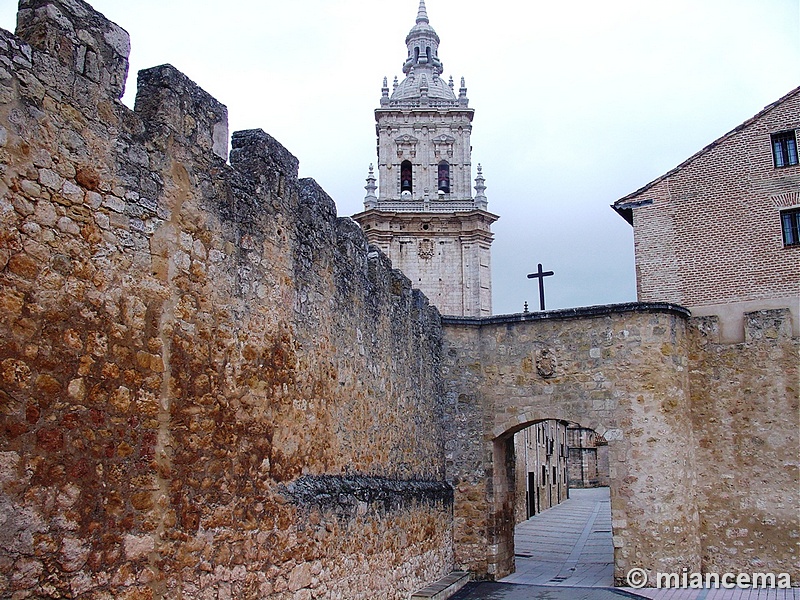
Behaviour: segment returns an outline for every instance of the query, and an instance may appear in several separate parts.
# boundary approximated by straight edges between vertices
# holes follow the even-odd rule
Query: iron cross
[[[539,286],[540,308],[541,311],[545,311],[544,277],[554,275],[554,271],[543,271],[541,262],[538,265],[538,271],[535,273],[526,275],[529,278],[537,278]]]

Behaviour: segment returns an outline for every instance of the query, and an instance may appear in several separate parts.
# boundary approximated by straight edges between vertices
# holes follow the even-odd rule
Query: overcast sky
[[[426,0],[430,23],[440,36],[444,76],[465,77],[473,118],[473,165],[482,163],[490,211],[499,214],[492,253],[495,314],[521,312],[524,301],[538,308],[537,285],[526,277],[540,262],[556,275],[547,279],[547,309],[636,300],[631,227],[608,206],[670,169],[800,84],[800,0],[530,0],[524,1]],[[131,34],[131,68],[124,103],[133,106],[137,70],[170,62],[228,107],[230,131],[260,127],[281,141],[300,161],[300,176],[315,178],[336,201],[340,216],[362,211],[367,165],[376,162],[374,116],[383,77],[402,76],[401,66],[406,56],[405,37],[415,20],[419,0],[95,0],[92,5]],[[0,0],[0,26],[14,30],[16,1]]]

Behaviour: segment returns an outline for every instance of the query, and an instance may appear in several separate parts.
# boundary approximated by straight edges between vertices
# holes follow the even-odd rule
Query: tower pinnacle
[[[428,17],[424,0],[420,0],[419,8],[417,17],[416,22],[417,24],[424,23],[429,23]]]

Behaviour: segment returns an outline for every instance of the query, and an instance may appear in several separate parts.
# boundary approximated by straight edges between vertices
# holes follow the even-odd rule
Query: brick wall
[[[783,298],[785,306],[795,306],[800,295],[800,247],[783,247],[779,209],[800,204],[800,166],[774,168],[770,134],[800,128],[800,89],[789,94],[655,182],[616,203],[643,203],[633,209],[638,295],[640,301],[668,301],[690,307]]]

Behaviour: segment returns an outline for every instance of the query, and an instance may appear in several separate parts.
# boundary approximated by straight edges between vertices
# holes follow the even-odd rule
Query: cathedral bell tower
[[[443,65],[438,55],[439,37],[429,23],[425,2],[421,0],[415,24],[405,39],[409,54],[403,65],[404,79],[399,82],[395,76],[391,94],[385,77],[379,107],[375,111],[378,151],[377,186],[374,167],[370,165],[363,211],[353,216],[365,232],[370,243],[378,246],[411,281],[444,314],[477,317],[491,315],[491,272],[490,249],[493,238],[490,225],[499,217],[487,211],[484,179],[478,164],[474,198],[471,191],[472,171],[470,139],[474,109],[469,108],[464,78],[456,94],[452,76],[446,82],[442,77]]]

